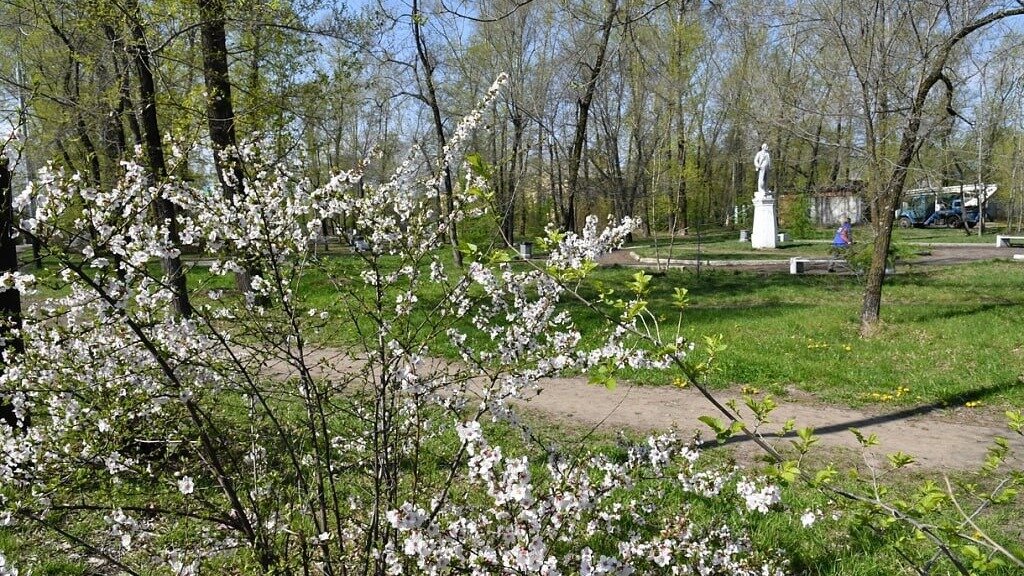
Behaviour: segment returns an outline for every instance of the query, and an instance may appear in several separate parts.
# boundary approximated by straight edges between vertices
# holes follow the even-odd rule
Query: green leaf
[[[794,440],[790,441],[796,449],[802,454],[806,454],[813,445],[818,442],[818,438],[814,436],[812,427],[805,427],[797,430],[797,435],[800,441]]]
[[[617,381],[614,375],[615,373],[615,367],[606,363],[600,366],[589,374],[589,383],[597,385],[601,385],[610,390],[614,389],[617,385]]]
[[[796,423],[796,419],[791,418],[786,421],[782,427],[779,432],[779,436],[784,436],[790,432],[795,429]]]
[[[827,467],[818,471],[815,475],[813,483],[815,485],[822,485],[830,483],[837,475],[837,471],[830,465]]]
[[[674,306],[681,310],[687,307],[689,304],[688,290],[686,288],[676,287],[672,298]]]
[[[1015,489],[1007,488],[997,494],[993,495],[989,500],[995,504],[1004,504],[1009,503],[1015,500],[1019,492]]]
[[[1024,412],[1020,411],[1006,411],[1006,415],[1008,420],[1008,424],[1010,429],[1019,434],[1024,434]]]
[[[876,434],[871,434],[865,437],[857,428],[850,428],[851,434],[852,432],[862,447],[868,447],[876,445],[879,443]]]
[[[646,294],[649,288],[649,283],[653,277],[640,270],[631,277],[634,279],[626,284],[635,294],[640,295]]]
[[[717,442],[722,443],[732,436],[740,432],[744,429],[743,423],[739,421],[732,421],[728,427],[719,419],[707,415],[698,417],[698,420],[707,425],[715,431]]]
[[[481,154],[477,153],[470,153],[465,156],[466,162],[476,176],[477,175],[489,179],[493,176],[493,166],[486,162]]]
[[[771,469],[771,473],[778,478],[786,483],[792,483],[800,476],[800,469],[798,463],[792,460],[788,460],[778,464]]]
[[[917,507],[920,512],[930,512],[937,509],[949,499],[947,495],[934,481],[926,481],[918,490],[918,498]]]
[[[722,422],[718,419],[707,415],[698,417],[698,420],[710,427],[717,434],[718,434],[726,430],[726,428]]]
[[[766,396],[763,400],[759,401],[755,398],[749,395],[745,395],[744,398],[745,405],[752,411],[759,423],[763,423],[768,422],[769,414],[776,409],[777,405],[771,396]]]
[[[516,253],[508,250],[495,250],[489,254],[488,261],[491,264],[495,264],[506,263],[512,261],[513,257]]]
[[[1010,450],[1009,442],[1004,438],[998,436],[993,440],[993,445],[988,448],[986,458],[982,468],[986,472],[992,473],[999,468],[1005,461],[1006,457]]]
[[[916,461],[915,458],[900,451],[888,455],[887,457],[891,465],[896,469],[904,467]]]

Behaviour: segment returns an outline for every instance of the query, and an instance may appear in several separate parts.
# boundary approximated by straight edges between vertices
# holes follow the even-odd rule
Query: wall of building
[[[849,217],[854,225],[862,222],[865,210],[865,206],[861,197],[849,195],[837,196],[811,196],[810,201],[810,218],[816,225],[829,226],[841,222],[845,217]]]

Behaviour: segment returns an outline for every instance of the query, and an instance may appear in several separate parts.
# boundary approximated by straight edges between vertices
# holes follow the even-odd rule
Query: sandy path
[[[779,423],[793,417],[800,426],[813,426],[825,446],[857,449],[858,445],[849,428],[857,428],[865,434],[875,433],[881,442],[872,452],[884,454],[900,451],[916,456],[919,466],[931,469],[974,469],[983,462],[986,450],[996,435],[1008,437],[1016,450],[1024,452],[1024,441],[1002,424],[1003,409],[941,409],[929,406],[893,408],[886,412],[860,410],[820,403],[808,397],[797,401],[776,399],[780,407],[774,412],[773,421]],[[718,417],[710,403],[694,390],[628,386],[612,392],[588,390],[586,383],[566,379],[551,382],[541,399],[533,403],[535,409],[589,424],[601,422],[607,427],[625,427],[640,430],[662,429],[674,425],[684,430],[695,425],[707,432],[707,427],[697,421],[697,417],[706,414]],[[953,265],[973,261],[995,259],[1010,259],[1024,250],[971,244],[920,245],[923,255],[902,266],[904,270],[920,266]],[[717,265],[713,262],[702,265],[767,273],[788,273],[788,263],[750,261]],[[602,257],[602,264],[639,266],[635,255],[623,249]],[[744,451],[757,450],[750,441],[736,438],[735,443]],[[719,392],[722,401],[735,397]],[[766,259],[771,259],[771,251],[766,251]]]
[[[996,435],[1007,437],[1016,452],[1024,455],[1024,438],[1007,430],[1001,415],[1006,409],[989,406],[976,409],[903,406],[861,410],[819,402],[806,392],[794,391],[785,398],[774,398],[779,407],[772,413],[772,422],[762,430],[776,446],[789,447],[788,440],[772,435],[787,419],[794,418],[798,427],[812,426],[826,449],[855,449],[859,446],[849,428],[856,428],[865,434],[876,434],[881,443],[870,450],[883,462],[885,454],[901,451],[916,457],[918,467],[934,470],[974,470],[983,462],[986,450]],[[697,419],[704,414],[725,419],[696,389],[665,386],[641,386],[623,382],[611,390],[590,383],[583,376],[542,380],[539,393],[520,403],[523,408],[536,416],[574,427],[592,427],[608,432],[623,430],[650,432],[674,428],[683,433],[699,430],[708,438],[711,430]],[[351,376],[361,365],[336,348],[310,351],[306,359],[318,375],[337,379]],[[760,448],[739,435],[729,442],[743,459],[760,454]],[[279,377],[295,375],[289,367],[278,364],[263,368]],[[740,395],[727,391],[715,391],[715,397],[723,403]]]
[[[1024,254],[1023,248],[997,248],[988,244],[914,244],[915,248],[922,253],[912,260],[898,263],[897,272],[911,271],[917,267],[952,265],[974,261],[995,259],[1012,260],[1015,254]],[[788,257],[799,255],[787,253],[784,257],[766,250],[763,260],[725,261],[702,261],[701,267],[743,270],[776,273],[789,273]],[[601,257],[600,262],[605,265],[615,265],[648,268],[656,268],[655,263],[641,263],[635,253],[628,250],[619,250]],[[695,263],[691,261],[675,260],[672,267],[695,268]],[[812,271],[811,273],[824,273],[824,267]]]
[[[876,433],[881,443],[871,451],[880,456],[898,451],[913,455],[921,468],[957,470],[974,469],[983,462],[986,449],[997,434],[1008,438],[1011,433],[1000,421],[996,409],[937,409],[930,407],[896,407],[886,411],[866,411],[820,403],[808,397],[801,399],[775,399],[778,405],[765,431],[774,432],[789,418],[795,419],[798,427],[811,426],[820,438],[820,445],[833,448],[857,449],[858,443],[849,428],[855,428],[866,434]],[[549,415],[560,421],[574,422],[607,430],[628,429],[645,432],[676,427],[679,431],[700,430],[710,437],[710,430],[697,419],[704,414],[723,418],[697,390],[622,384],[613,390],[591,385],[581,378],[565,378],[545,381],[542,393],[528,403],[530,410]],[[751,441],[737,436],[730,442],[747,456],[760,450]],[[1010,440],[1015,450],[1024,455],[1024,439],[1015,434]],[[720,403],[738,396],[727,392],[714,392]],[[772,443],[788,445],[788,441],[772,435]]]

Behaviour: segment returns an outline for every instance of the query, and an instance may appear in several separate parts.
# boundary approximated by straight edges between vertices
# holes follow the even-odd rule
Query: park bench
[[[789,259],[790,269],[790,274],[801,274],[807,271],[811,265],[827,265],[830,261],[830,259],[815,259],[796,257],[792,257]]]
[[[859,272],[851,266],[846,258],[842,257],[818,259],[797,257],[790,257],[790,274],[801,274],[809,271],[812,266],[816,267],[820,266],[826,269],[831,265],[835,269],[857,273]]]
[[[851,273],[859,277],[862,271],[850,264],[845,254],[841,254],[828,258],[815,259],[817,258],[790,257],[790,274],[794,275],[801,274],[809,271],[812,266],[824,268],[829,271],[839,271]],[[887,274],[891,271],[887,268]]]
[[[996,247],[1011,247],[1015,242],[1020,245],[1024,246],[1024,236],[1016,236],[996,235]]]

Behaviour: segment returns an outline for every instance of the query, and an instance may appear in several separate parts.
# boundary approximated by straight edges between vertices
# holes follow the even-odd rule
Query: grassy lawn
[[[750,247],[750,242],[740,242],[738,232],[734,230],[715,229],[707,232],[672,239],[660,236],[635,242],[628,248],[640,256],[652,258],[697,259],[730,260],[784,259],[794,256],[819,257],[827,255],[829,243],[833,235],[833,229],[817,229],[811,237],[795,239],[779,245],[776,250],[757,250]],[[926,228],[894,229],[893,243],[908,244],[924,249],[920,245],[956,243],[994,245],[996,235],[1005,233],[1003,226],[990,225],[983,236],[978,236],[974,230],[969,236],[959,229],[937,228]],[[854,227],[854,238],[857,243],[865,244],[871,241],[872,233],[869,226]]]
[[[891,277],[886,286],[882,313],[885,323],[879,335],[867,341],[856,336],[862,286],[849,276],[768,274],[706,268],[699,276],[689,271],[670,271],[651,280],[650,304],[667,339],[677,323],[671,300],[675,287],[688,288],[691,304],[682,315],[682,332],[689,339],[700,342],[705,335],[721,334],[726,347],[711,383],[715,386],[748,385],[784,395],[791,387],[809,391],[830,402],[855,405],[879,403],[957,405],[978,402],[988,406],[1024,404],[1024,335],[1019,328],[1024,320],[1024,295],[1021,291],[1019,262],[981,262],[953,267],[935,267]],[[660,495],[661,510],[678,509],[684,501],[694,502],[691,519],[698,527],[713,520],[747,528],[758,546],[785,549],[795,573],[844,576],[892,574],[899,563],[897,549],[925,563],[931,552],[910,539],[904,542],[879,537],[852,514],[830,517],[835,505],[827,495],[795,485],[786,489],[782,502],[794,514],[759,517],[726,508],[712,500],[695,500],[672,481],[643,485]],[[357,276],[366,267],[359,255],[331,254],[309,270],[297,290],[303,307],[333,310],[338,318],[322,336],[322,343],[343,346],[357,344],[367,333],[360,334],[344,313],[352,297],[369,293]],[[537,433],[542,445],[584,446],[623,459],[620,441],[610,436],[582,436],[570,426],[551,423]],[[580,289],[583,296],[594,298],[599,284],[622,295],[635,270],[615,267],[596,269]],[[1011,542],[1021,519],[1009,504],[994,508],[981,517],[982,527]],[[509,455],[528,454],[539,472],[544,460],[512,429],[496,425],[489,431]],[[189,280],[199,302],[206,288],[233,290],[231,276],[213,277],[202,266],[192,269]],[[588,308],[570,302],[569,306],[583,335],[597,333],[607,322]],[[31,538],[0,528],[0,549],[11,551],[35,546]],[[56,557],[39,567],[35,573],[77,575],[85,571]],[[417,320],[428,315],[431,306],[447,296],[441,287],[420,295]],[[219,404],[226,422],[240,419],[238,429],[243,429],[244,405],[227,399]],[[638,372],[627,376],[650,385],[666,384],[675,376],[670,372]],[[904,477],[887,486],[896,494],[911,493],[919,478]],[[807,509],[829,517],[808,528],[800,527],[799,514]],[[432,350],[440,355],[452,356],[449,344],[439,340]],[[438,438],[437,455],[450,448],[451,436]],[[840,487],[856,484],[850,476],[839,478]],[[443,469],[444,458],[423,463]],[[973,477],[958,473],[953,480],[974,481]],[[729,458],[716,449],[712,458]]]
[[[883,328],[878,336],[864,340],[857,335],[862,288],[852,276],[770,274],[706,268],[698,275],[689,270],[672,270],[651,280],[650,307],[660,318],[662,330],[675,330],[677,316],[671,298],[676,287],[688,288],[691,302],[682,319],[682,335],[699,343],[708,335],[721,335],[726,348],[711,382],[713,386],[749,385],[783,395],[791,387],[813,393],[823,400],[856,406],[874,403],[956,405],[977,402],[992,406],[1024,404],[1024,332],[1024,291],[1020,291],[1020,264],[1012,262],[981,262],[952,267],[934,267],[900,274],[888,280],[883,295]],[[315,337],[325,345],[356,346],[373,326],[363,325],[361,335],[346,312],[353,291],[366,290],[358,275],[365,265],[361,258],[352,254],[331,255],[307,272],[299,289],[304,307],[331,310],[338,319]],[[581,288],[582,296],[595,298],[597,284],[623,295],[635,269],[598,268]],[[207,288],[233,290],[231,276],[212,277],[205,268],[197,267],[189,273],[189,282],[200,302]],[[586,307],[568,303],[585,338],[600,331],[607,321]],[[624,373],[625,378],[653,385],[669,384],[676,375],[670,372]],[[432,293],[420,294],[420,319],[429,316],[431,307],[447,296],[439,286]],[[433,342],[433,351],[440,356],[455,357],[457,351],[442,337]],[[55,293],[44,289],[35,298]]]
[[[682,316],[682,335],[699,343],[708,335],[720,335],[727,348],[720,356],[719,371],[712,375],[712,386],[749,385],[783,395],[790,387],[813,393],[826,401],[858,406],[872,403],[957,405],[977,401],[989,405],[1024,405],[1024,332],[1024,291],[1020,291],[1020,264],[1012,262],[981,262],[952,267],[936,267],[900,274],[888,280],[883,293],[883,328],[877,337],[862,340],[857,333],[862,287],[850,276],[769,274],[708,268],[698,275],[688,270],[673,270],[651,280],[650,308],[660,317],[662,329],[675,330],[677,316],[671,300],[675,287],[688,288],[691,304]],[[307,275],[301,289],[307,306],[341,312],[350,298],[347,291],[364,289],[356,276],[363,263],[356,255],[331,256]],[[598,285],[622,295],[635,270],[615,267],[595,270],[581,289],[582,296],[596,298]],[[356,345],[362,337],[350,321],[334,323],[319,336],[325,345]],[[600,332],[607,320],[587,308],[568,303],[584,336]],[[212,278],[197,268],[190,274],[192,286],[230,288],[230,277]],[[676,375],[670,372],[625,373],[626,378],[654,385],[669,384]],[[424,316],[446,294],[441,289],[419,296]],[[456,351],[441,338],[432,347],[439,356],[453,357]]]
[[[828,401],[857,405],[873,402],[959,404],[971,401],[1019,405],[1024,402],[1024,336],[1018,328],[1024,323],[1024,293],[1020,289],[1018,263],[993,261],[894,276],[885,287],[882,314],[885,323],[880,335],[866,341],[856,335],[862,288],[853,278],[816,275],[763,274],[709,269],[697,276],[690,271],[672,271],[652,281],[651,308],[665,312],[665,325],[675,326],[675,316],[669,316],[672,291],[681,286],[690,290],[691,307],[683,313],[683,332],[689,338],[699,342],[704,335],[721,334],[728,348],[721,356],[721,371],[714,375],[713,385],[746,384],[781,393],[791,386],[814,393]],[[608,268],[597,273],[607,286],[623,285],[635,271]],[[670,381],[670,374],[646,373],[635,375],[641,381],[660,384]]]

